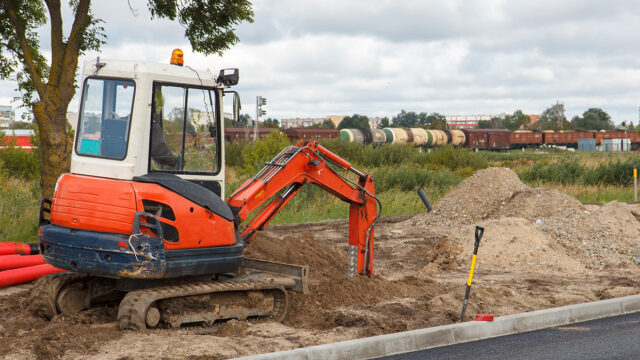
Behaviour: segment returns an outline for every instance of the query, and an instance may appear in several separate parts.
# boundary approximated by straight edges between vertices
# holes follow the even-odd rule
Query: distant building
[[[325,118],[306,118],[284,119],[280,120],[281,127],[286,128],[294,128],[309,127],[317,124],[321,124],[327,120],[331,121],[334,125],[337,128],[340,123],[348,115],[330,115]],[[369,121],[369,124],[372,129],[377,129],[382,119],[381,117],[368,117]]]
[[[10,106],[0,105],[0,128],[10,128],[13,121],[13,115],[12,106]]]
[[[322,124],[327,118],[293,118],[291,119],[280,119],[280,126],[284,128],[294,128],[309,127],[318,124]]]
[[[504,119],[507,114],[503,113],[502,114],[492,115],[444,115],[447,123],[448,127],[453,128],[459,129],[464,128],[478,128],[478,121],[489,121],[493,118],[499,118]]]

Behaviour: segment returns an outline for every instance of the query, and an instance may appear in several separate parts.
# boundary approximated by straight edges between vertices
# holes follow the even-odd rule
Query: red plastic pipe
[[[4,255],[25,254],[38,254],[39,252],[38,244],[36,243],[31,244],[27,244],[12,242],[2,242],[0,245],[0,255]]]
[[[0,270],[14,269],[19,268],[37,265],[44,264],[44,260],[41,255],[4,255],[0,257]]]
[[[63,272],[66,270],[58,269],[48,264],[41,264],[43,265],[38,265],[3,271],[0,272],[0,288],[29,282],[48,274]]]

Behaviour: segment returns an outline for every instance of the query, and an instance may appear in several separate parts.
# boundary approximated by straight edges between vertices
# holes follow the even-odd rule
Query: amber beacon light
[[[170,63],[176,65],[183,66],[183,57],[184,55],[182,50],[180,49],[174,49],[172,53]]]

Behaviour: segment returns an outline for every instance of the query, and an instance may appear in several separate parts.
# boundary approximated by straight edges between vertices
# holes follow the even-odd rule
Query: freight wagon
[[[230,141],[253,140],[254,129],[241,127],[241,128],[228,127],[224,129],[224,137],[226,141]],[[270,128],[258,128],[258,138],[262,138],[266,136],[273,131],[278,129]]]
[[[316,140],[326,138],[337,138],[340,134],[339,130],[334,129],[322,128],[292,128],[284,130],[284,134],[288,136],[292,140],[300,139],[303,140]]]
[[[485,150],[505,150],[511,148],[510,137],[510,131],[502,129],[462,129],[466,139],[464,145],[466,148]]]

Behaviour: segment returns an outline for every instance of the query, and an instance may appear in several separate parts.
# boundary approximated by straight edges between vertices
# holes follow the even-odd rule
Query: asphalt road
[[[381,358],[380,359],[408,360],[413,359],[471,359],[476,360],[489,359],[493,360],[508,359],[640,359],[640,313],[626,315],[596,320],[518,334],[459,344]]]

